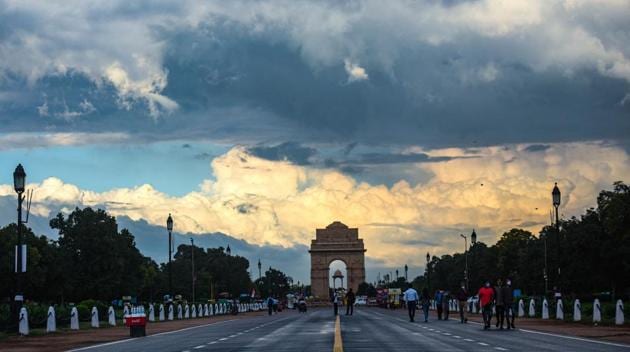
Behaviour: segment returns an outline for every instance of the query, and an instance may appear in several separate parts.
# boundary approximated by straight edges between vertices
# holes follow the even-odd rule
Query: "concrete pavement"
[[[344,351],[539,351],[621,351],[630,352],[630,346],[619,344],[537,332],[528,330],[506,331],[491,330],[483,331],[480,324],[461,324],[457,321],[436,321],[410,323],[400,311],[394,312],[382,309],[363,307],[355,310],[355,316],[340,316],[340,336],[343,341],[341,345]],[[88,351],[170,351],[177,352],[210,351],[332,351],[335,340],[335,319],[331,309],[312,309],[304,315],[290,310],[271,316],[259,316],[251,318],[212,323],[196,327],[135,339],[131,339],[80,349]]]

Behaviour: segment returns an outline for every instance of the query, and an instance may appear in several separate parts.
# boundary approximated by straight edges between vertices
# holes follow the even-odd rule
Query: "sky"
[[[464,250],[461,236],[475,229],[482,241],[491,244],[513,226],[536,232],[549,221],[550,193],[556,181],[562,192],[561,217],[578,216],[595,203],[597,194],[619,180],[628,182],[630,171],[630,0],[564,0],[268,1],[20,1],[0,0],[0,168],[0,206],[5,215],[13,211],[12,170],[22,162],[34,193],[32,212],[36,231],[52,236],[45,219],[78,206],[102,207],[118,217],[141,238],[141,250],[163,261],[157,242],[149,240],[172,212],[177,234],[207,239],[207,245],[237,244],[253,264],[259,258],[308,283],[308,246],[317,229],[338,220],[359,230],[367,249],[368,280],[409,264],[410,276],[422,273],[425,254],[439,255]]]

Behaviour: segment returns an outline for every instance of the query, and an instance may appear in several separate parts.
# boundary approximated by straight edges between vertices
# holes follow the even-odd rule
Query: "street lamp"
[[[477,235],[474,229],[473,230],[470,236],[471,238],[471,244],[470,249],[472,252],[472,259],[471,268],[473,272],[475,267],[475,255],[476,253],[475,246],[477,242]],[[477,281],[474,281],[473,284],[474,286]],[[472,276],[469,272],[469,278]]]
[[[229,244],[228,245],[226,249],[226,253],[228,256],[231,255],[231,250]]]
[[[404,268],[405,272],[405,281],[408,282],[408,266],[406,263]]]
[[[560,291],[561,284],[561,272],[560,241],[560,235],[559,220],[558,209],[561,203],[561,193],[558,187],[556,182],[552,191],[552,202],[555,209],[555,216],[556,238],[556,242],[557,248],[556,246],[557,265],[558,265],[557,269],[558,279],[557,286]]]
[[[430,259],[430,255],[427,251],[426,258],[426,267],[425,269],[427,273],[427,284],[429,292],[431,292],[430,281],[430,269],[429,265]]]
[[[17,221],[17,232],[16,263],[15,271],[16,275],[16,290],[14,299],[17,312],[18,326],[19,324],[19,318],[24,298],[23,297],[21,277],[22,273],[26,271],[25,263],[26,255],[26,248],[22,244],[22,232],[21,228],[22,222],[22,205],[24,198],[23,194],[25,190],[25,184],[26,174],[21,164],[18,164],[13,174],[14,182],[14,188],[18,196]]]
[[[398,281],[399,275],[399,270],[397,269],[394,271],[396,272],[396,276],[395,280]]]
[[[259,280],[260,280],[262,276],[261,273],[261,265],[262,267],[261,262],[259,257],[258,264],[257,263],[258,267],[259,275]]]
[[[464,238],[465,242],[465,264],[464,279],[466,283],[466,288],[468,291],[468,264],[467,257],[468,253],[467,236],[460,234],[461,237]]]
[[[191,244],[191,260],[192,280],[192,299],[193,305],[195,302],[195,280],[196,282],[195,273],[194,253],[194,242],[193,238],[190,238]]]
[[[172,252],[172,240],[173,220],[171,215],[169,212],[169,215],[167,219],[167,229],[169,237],[169,259],[168,257],[169,265],[169,301],[171,301],[171,303],[173,298],[172,277],[172,266],[171,262]]]

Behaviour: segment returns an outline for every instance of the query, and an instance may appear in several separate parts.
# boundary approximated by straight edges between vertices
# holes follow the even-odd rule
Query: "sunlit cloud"
[[[28,185],[34,189],[33,210],[37,215],[50,216],[50,209],[66,208],[70,210],[75,206],[97,206],[105,208],[114,215],[125,215],[134,220],[144,219],[151,224],[162,225],[168,213],[173,213],[178,232],[203,233],[220,231],[255,244],[271,244],[289,247],[299,244],[308,245],[316,229],[337,219],[353,227],[359,227],[370,257],[391,265],[401,265],[403,261],[420,265],[423,261],[421,253],[443,254],[460,247],[459,234],[477,228],[483,240],[494,242],[501,233],[513,227],[523,227],[536,232],[549,221],[550,191],[556,181],[563,192],[562,217],[580,215],[585,209],[594,205],[598,192],[618,180],[627,179],[630,174],[629,156],[623,149],[601,143],[570,143],[545,146],[515,145],[504,147],[490,147],[464,151],[457,149],[424,151],[430,155],[455,156],[474,153],[477,158],[457,158],[442,162],[411,164],[407,167],[429,172],[432,176],[428,182],[414,185],[402,180],[389,187],[361,182],[334,169],[321,169],[306,165],[296,165],[286,161],[264,159],[250,155],[246,148],[236,147],[211,161],[213,179],[204,181],[197,190],[180,197],[169,196],[149,185],[116,189],[100,193],[81,189],[56,178],[48,178],[41,183]],[[14,194],[11,185],[2,185],[0,189],[0,196]]]

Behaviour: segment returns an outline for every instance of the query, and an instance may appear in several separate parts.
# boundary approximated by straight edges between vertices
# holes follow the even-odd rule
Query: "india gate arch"
[[[329,268],[330,264],[336,260],[342,260],[346,265],[347,286],[357,292],[359,284],[365,281],[365,254],[366,250],[364,246],[363,239],[358,238],[358,229],[349,227],[339,221],[335,221],[323,229],[316,229],[316,238],[312,240],[309,252],[311,256],[311,288],[313,296],[321,298],[328,299],[329,295],[329,281],[330,277]]]

